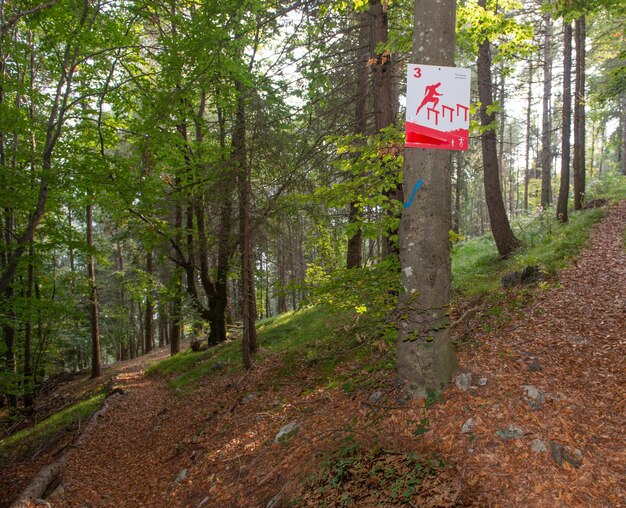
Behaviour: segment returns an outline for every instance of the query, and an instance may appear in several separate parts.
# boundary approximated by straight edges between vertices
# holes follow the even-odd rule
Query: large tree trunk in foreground
[[[404,181],[410,189],[421,177],[424,181],[419,197],[411,207],[404,208],[399,230],[401,279],[404,289],[399,302],[399,336],[397,352],[397,369],[407,391],[414,397],[426,397],[430,392],[442,390],[450,380],[458,365],[450,338],[449,315],[451,272],[449,236],[451,225],[451,155],[450,151],[405,148]],[[448,66],[454,65],[455,31],[455,0],[443,0],[436,3],[425,0],[415,0],[413,61]]]
[[[503,257],[507,256],[521,244],[514,235],[511,229],[506,212],[500,185],[495,131],[490,127],[481,134],[481,141],[483,158],[485,197],[490,219],[492,232],[499,254]],[[495,122],[495,113],[488,113],[488,109],[493,105],[491,68],[491,59],[489,42],[487,38],[480,44],[477,68],[479,95],[481,106],[480,112],[481,124],[484,127],[491,125]],[[485,8],[485,0],[480,0],[478,5]]]
[[[585,170],[585,72],[585,51],[586,37],[585,16],[582,16],[576,20],[576,29],[575,33],[576,41],[576,76],[574,114],[574,150],[573,163],[574,197],[574,206],[575,210],[580,210],[583,204],[586,184],[585,179],[586,175]]]
[[[557,205],[557,219],[561,222],[568,222],[568,205],[570,178],[570,146],[571,124],[571,78],[572,56],[572,28],[570,22],[564,22],[564,39],[563,60],[564,64],[563,81],[562,133],[561,176],[559,195]]]

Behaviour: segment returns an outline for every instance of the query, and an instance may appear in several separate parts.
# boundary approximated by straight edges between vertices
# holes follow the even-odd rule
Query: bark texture
[[[485,195],[491,226],[492,233],[500,256],[506,257],[521,244],[512,232],[506,212],[500,182],[495,132],[493,128],[487,128],[481,136]],[[490,46],[486,37],[479,47],[479,54],[477,66],[479,96],[481,104],[480,117],[483,128],[494,125],[495,121],[495,114],[487,112],[493,103]],[[478,5],[485,8],[486,0],[480,0]]]
[[[90,287],[90,319],[91,331],[92,355],[91,378],[98,378],[101,374],[100,345],[97,290],[95,278],[95,258],[91,251],[94,247],[93,240],[93,225],[92,218],[93,206],[90,202],[87,207],[86,217],[87,233],[87,244],[90,250],[88,261],[88,275]]]
[[[585,16],[582,16],[576,20],[575,30],[576,46],[576,72],[574,114],[574,149],[573,162],[574,206],[575,210],[580,210],[583,206],[586,183],[585,172],[586,161],[585,160],[585,77],[586,67],[585,63],[586,26]]]
[[[243,335],[242,341],[243,361],[245,368],[249,370],[252,366],[252,358],[257,348],[256,328],[255,326],[256,312],[255,291],[253,273],[253,249],[251,219],[251,199],[252,195],[250,170],[246,155],[245,106],[244,87],[237,81],[236,88],[239,94],[238,105],[233,133],[233,156],[237,163],[238,168],[240,199],[239,207],[240,217],[240,243],[241,265],[242,295]]]
[[[450,380],[458,365],[450,338],[449,315],[451,272],[449,233],[451,225],[451,152],[446,151],[405,148],[404,182],[410,189],[421,178],[424,182],[412,206],[403,210],[399,232],[401,279],[404,289],[399,302],[400,321],[397,354],[398,373],[409,393],[415,397],[425,397],[429,392],[442,390]],[[413,61],[419,63],[450,66],[454,64],[455,33],[455,0],[443,0],[436,3],[424,0],[415,0]]]
[[[145,324],[145,337],[144,352],[147,353],[151,352],[153,348],[154,338],[154,297],[151,285],[151,278],[153,274],[153,254],[151,249],[148,249],[146,256],[146,271],[150,279],[149,283],[150,285],[146,299]]]
[[[356,78],[355,107],[355,134],[365,134],[367,131],[367,103],[368,93],[367,64],[369,53],[370,17],[368,13],[364,12],[359,14],[359,31],[357,57]],[[359,227],[348,240],[346,264],[347,268],[359,268],[362,264],[362,232]],[[348,213],[348,222],[352,224],[356,223],[358,219],[358,209],[355,203],[350,203]]]
[[[545,208],[552,202],[551,183],[551,162],[552,158],[551,143],[552,133],[551,110],[552,62],[551,40],[552,24],[551,18],[548,12],[544,17],[545,24],[544,53],[543,71],[544,75],[543,103],[542,120],[541,168],[542,174],[541,197],[541,206]]]
[[[395,123],[396,117],[396,108],[394,102],[393,61],[391,53],[387,51],[380,52],[379,46],[389,43],[388,28],[387,2],[379,0],[369,0],[370,8],[369,15],[371,19],[370,30],[370,57],[372,77],[372,98],[374,113],[374,128],[376,133],[385,128]],[[391,228],[382,239],[382,257],[398,253],[398,248],[389,238],[398,232]],[[403,200],[402,186],[400,183],[397,188],[384,192],[391,203]],[[396,216],[395,212],[390,212],[391,216]]]
[[[561,176],[559,196],[557,204],[557,219],[561,222],[568,222],[568,205],[570,173],[570,146],[571,124],[571,81],[572,59],[572,27],[570,22],[564,22],[564,32],[563,36],[564,40],[563,59],[564,70],[563,77],[562,135]]]

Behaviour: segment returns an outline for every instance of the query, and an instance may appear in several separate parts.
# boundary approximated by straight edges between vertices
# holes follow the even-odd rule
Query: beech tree
[[[404,179],[407,188],[412,188],[419,179],[423,179],[419,199],[403,211],[399,232],[401,280],[404,291],[400,296],[398,311],[400,316],[397,355],[398,374],[404,381],[408,392],[415,397],[425,397],[429,392],[442,390],[450,380],[458,365],[450,338],[449,317],[451,275],[449,236],[448,232],[451,228],[451,152],[433,149],[405,148]],[[446,0],[435,3],[425,0],[415,0],[412,63],[419,64],[454,66],[456,1]]]

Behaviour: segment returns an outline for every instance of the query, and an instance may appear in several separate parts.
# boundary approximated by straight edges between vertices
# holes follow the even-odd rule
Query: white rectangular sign
[[[408,64],[407,72],[406,147],[433,148],[451,150],[467,150],[469,137],[470,69],[416,64]]]

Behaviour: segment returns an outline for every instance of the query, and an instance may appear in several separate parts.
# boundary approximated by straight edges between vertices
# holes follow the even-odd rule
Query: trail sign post
[[[427,148],[450,150],[467,150],[469,134],[470,78],[470,70],[462,68],[415,64],[409,64],[407,70],[406,147]]]

